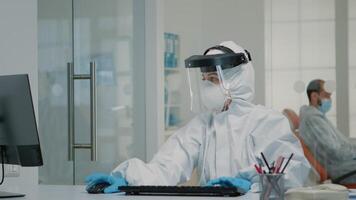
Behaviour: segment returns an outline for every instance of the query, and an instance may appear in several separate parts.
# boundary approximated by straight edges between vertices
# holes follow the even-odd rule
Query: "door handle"
[[[96,115],[97,117],[96,100],[97,100],[96,95],[96,65],[94,61],[92,62],[90,62],[90,77],[91,75],[90,84],[90,99],[91,97],[90,106],[90,112],[91,128],[90,126],[91,134],[91,159],[92,161],[96,161],[97,159],[97,134],[96,129],[97,131],[97,125],[96,127],[97,120]]]
[[[96,125],[97,121],[96,114],[97,116],[96,107],[96,67],[95,62],[90,62],[90,74],[74,74],[74,67],[73,63],[67,63],[68,93],[68,161],[74,161],[75,157],[75,149],[90,149],[91,153],[91,161],[97,161],[97,133],[96,131],[97,127]],[[75,142],[75,115],[74,108],[75,110],[74,94],[75,96],[74,87],[74,80],[90,80],[90,144],[79,144]]]
[[[67,82],[68,90],[67,88],[68,94],[68,160],[73,162],[74,158],[74,111],[74,70],[73,63],[67,63],[67,78],[68,84]]]

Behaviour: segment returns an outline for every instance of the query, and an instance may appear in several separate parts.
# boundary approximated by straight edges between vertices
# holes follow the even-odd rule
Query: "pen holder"
[[[284,200],[284,174],[260,174],[260,189],[261,191],[260,200]]]

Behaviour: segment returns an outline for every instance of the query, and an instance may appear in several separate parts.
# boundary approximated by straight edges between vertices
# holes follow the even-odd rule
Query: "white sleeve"
[[[259,126],[255,129],[251,135],[250,146],[250,156],[252,161],[257,157],[261,157],[261,153],[262,151],[269,162],[276,161],[279,156],[284,156],[286,162],[291,153],[295,153],[285,171],[285,187],[286,189],[294,187],[298,187],[313,184],[315,181],[315,174],[306,158],[305,157],[300,142],[292,132],[287,120],[281,115],[272,115],[261,121]],[[259,177],[254,167],[255,161],[253,162],[248,167],[241,170],[238,175],[242,178],[245,178],[249,180],[253,183],[252,187],[252,191],[259,191]]]
[[[204,122],[197,116],[184,127],[180,129],[173,135],[169,138],[154,157],[149,163],[144,163],[143,161],[134,158],[124,162],[113,170],[112,175],[116,176],[123,177],[128,181],[129,185],[176,185],[190,179],[193,170],[197,163],[200,148],[202,140],[202,135],[205,130]]]

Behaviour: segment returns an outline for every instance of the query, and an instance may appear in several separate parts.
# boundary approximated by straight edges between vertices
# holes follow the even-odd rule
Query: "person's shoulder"
[[[250,134],[254,135],[252,136],[257,136],[257,134],[260,138],[261,129],[262,130],[264,135],[268,135],[268,137],[280,137],[282,132],[284,134],[288,133],[288,135],[292,133],[290,127],[289,122],[285,115],[282,114],[282,112],[275,109],[260,105],[257,105],[255,109],[251,114],[250,119],[256,120],[255,121],[255,125],[254,130],[257,130]]]
[[[315,108],[315,107],[307,105],[305,105],[300,108],[300,113],[299,115],[300,121],[309,121],[315,119],[319,119],[323,118],[323,117],[322,113]]]
[[[267,107],[262,105],[256,105],[254,109],[250,114],[251,115],[250,119],[252,116],[254,120],[262,122],[273,121],[275,122],[282,121],[286,120],[286,117],[280,112],[272,108]]]

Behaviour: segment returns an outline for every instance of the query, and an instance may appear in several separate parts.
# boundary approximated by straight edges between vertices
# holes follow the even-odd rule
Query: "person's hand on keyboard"
[[[110,185],[104,189],[104,193],[114,193],[119,192],[118,187],[121,186],[126,186],[128,185],[127,181],[123,178],[120,178],[109,175],[102,173],[94,173],[86,177],[85,181],[87,184],[86,189],[87,191],[92,187],[98,184],[104,183],[108,183]]]
[[[216,185],[228,187],[236,187],[241,189],[245,192],[247,192],[249,191],[251,186],[251,182],[245,179],[240,178],[228,177],[221,177],[219,178],[210,180],[206,185],[207,186],[216,186]]]

